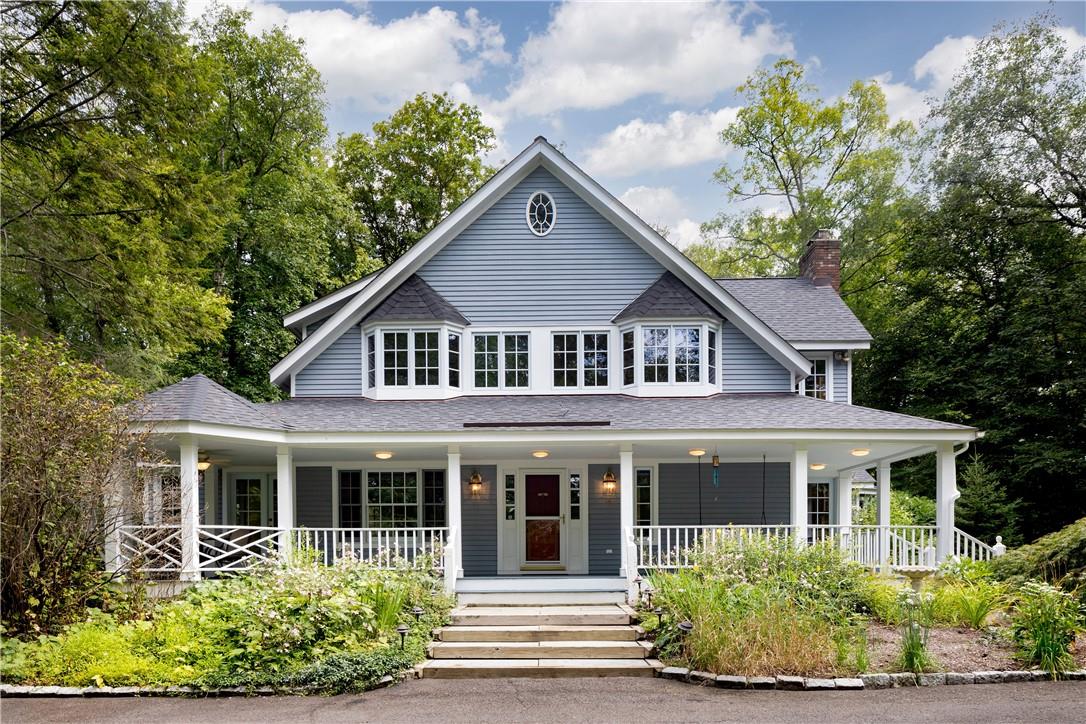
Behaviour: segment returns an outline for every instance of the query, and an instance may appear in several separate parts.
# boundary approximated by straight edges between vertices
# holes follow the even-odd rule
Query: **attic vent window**
[[[532,233],[538,236],[545,236],[550,232],[554,225],[556,218],[556,206],[551,196],[544,191],[537,191],[530,196],[526,209],[526,217],[527,223]]]

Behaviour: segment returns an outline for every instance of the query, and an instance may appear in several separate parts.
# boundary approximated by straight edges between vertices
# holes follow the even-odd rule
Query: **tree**
[[[162,363],[199,343],[219,338],[229,316],[224,298],[203,285],[202,259],[220,243],[219,227],[234,198],[225,178],[206,175],[197,147],[210,99],[205,75],[182,31],[183,15],[175,4],[146,2],[5,3],[0,11],[3,22],[3,163],[0,172],[4,199],[2,215],[4,326],[30,334],[66,336],[83,356],[103,360],[111,369],[152,382],[159,382]]]
[[[974,453],[958,475],[958,487],[961,494],[956,504],[956,525],[972,535],[992,545],[997,535],[1003,537],[1004,545],[1015,546],[1022,542],[1018,534],[1018,522],[1017,501],[1010,500],[1006,487],[998,475],[990,468],[980,456]]]
[[[883,94],[876,83],[855,82],[843,97],[829,105],[816,96],[817,90],[804,80],[803,66],[787,59],[778,61],[771,70],[760,70],[737,89],[747,101],[734,122],[722,131],[721,139],[741,152],[744,161],[737,167],[723,165],[715,174],[716,181],[725,187],[729,201],[772,206],[738,213],[723,213],[703,226],[703,234],[715,240],[692,247],[690,257],[715,275],[755,276],[795,274],[806,241],[820,228],[837,229],[842,237],[842,296],[864,292],[882,281],[896,252],[900,216],[911,201],[903,183],[906,147],[914,134],[910,123],[889,124]]]
[[[1053,17],[1042,15],[1008,32],[995,31],[980,41],[943,100],[933,109],[933,116],[943,122],[937,128],[936,162],[933,169],[936,183],[943,187],[967,187],[992,205],[1009,224],[1024,220],[1035,223],[1039,212],[1082,232],[1086,226],[1086,46],[1071,52],[1057,31]]]
[[[331,261],[338,263],[338,272],[351,277],[367,270],[365,258],[343,250],[360,233],[347,199],[334,183],[321,146],[327,132],[323,121],[322,80],[303,54],[301,44],[277,28],[254,36],[245,31],[246,13],[219,9],[203,19],[197,28],[198,56],[210,69],[220,96],[203,144],[209,169],[232,178],[240,190],[237,213],[224,224],[222,249],[208,257],[211,287],[228,299],[232,318],[221,341],[203,344],[199,350],[184,356],[174,370],[183,374],[202,372],[249,399],[276,399],[282,394],[267,380],[270,368],[297,343],[292,333],[282,327],[282,316],[338,281],[331,276]]]
[[[482,122],[479,110],[474,106],[454,102],[447,94],[431,95],[424,93],[407,102],[387,120],[374,124],[372,137],[358,133],[339,138],[334,155],[335,178],[348,194],[355,209],[367,228],[371,254],[387,265],[396,260],[427,232],[478,188],[494,171],[483,163],[482,156],[494,147],[494,132]]]
[[[130,399],[133,390],[98,366],[78,361],[63,342],[45,342],[0,333],[3,375],[0,414],[4,432],[0,457],[4,473],[0,485],[3,506],[0,510],[0,598],[6,627],[17,632],[46,632],[85,616],[85,604],[101,595],[112,577],[102,570],[103,539],[121,522],[121,510],[104,507],[107,496],[118,498],[116,491],[128,489],[127,500],[142,500],[137,462],[154,461],[147,434],[130,432],[130,409],[119,404]]]

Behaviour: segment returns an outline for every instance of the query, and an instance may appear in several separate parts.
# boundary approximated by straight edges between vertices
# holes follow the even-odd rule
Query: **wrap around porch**
[[[689,567],[691,548],[701,540],[789,537],[801,545],[831,540],[858,563],[880,569],[933,568],[950,556],[986,559],[1003,551],[954,528],[956,460],[968,443],[836,435],[837,439],[796,440],[770,434],[760,439],[695,438],[663,435],[626,441],[577,440],[556,434],[467,444],[420,443],[336,446],[319,441],[285,445],[187,435],[162,439],[161,449],[172,460],[122,525],[107,539],[107,565],[138,570],[158,577],[191,580],[244,570],[280,555],[311,555],[328,563],[350,556],[383,566],[406,565],[439,571],[451,592],[463,578],[573,575],[624,578],[630,587],[640,571]],[[936,526],[892,526],[889,521],[892,464],[934,451]],[[859,470],[874,473],[876,525],[853,525],[854,476]]]

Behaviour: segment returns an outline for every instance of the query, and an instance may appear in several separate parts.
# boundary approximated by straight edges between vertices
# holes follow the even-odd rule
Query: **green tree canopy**
[[[3,21],[2,180],[3,308],[5,326],[37,335],[64,335],[85,356],[102,359],[114,370],[155,381],[161,362],[200,343],[218,339],[230,316],[223,296],[201,285],[203,258],[221,243],[220,226],[234,198],[227,179],[205,173],[198,149],[211,97],[204,68],[186,39],[181,10],[173,3],[139,2],[5,3],[0,11]]]
[[[388,119],[374,125],[372,136],[356,133],[339,139],[333,158],[337,183],[347,192],[357,213],[366,226],[371,253],[387,265],[396,260],[427,232],[478,188],[493,171],[483,163],[483,155],[494,147],[494,132],[482,122],[479,110],[473,106],[455,102],[446,94],[433,95],[424,93],[407,102]]]
[[[820,228],[835,229],[842,238],[842,296],[861,294],[881,283],[891,269],[899,241],[900,219],[912,202],[903,182],[907,171],[906,151],[915,134],[911,123],[890,124],[883,93],[875,82],[855,82],[841,98],[829,104],[818,97],[816,88],[804,80],[804,67],[791,60],[779,60],[771,69],[759,71],[737,89],[746,102],[734,122],[721,132],[722,140],[742,154],[739,166],[723,165],[714,177],[726,190],[727,200],[748,210],[722,213],[703,227],[703,235],[711,241],[690,247],[688,255],[715,276],[755,276],[795,274],[807,240]]]

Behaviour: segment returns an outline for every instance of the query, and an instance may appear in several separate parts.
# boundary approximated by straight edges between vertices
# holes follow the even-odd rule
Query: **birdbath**
[[[919,593],[922,586],[923,580],[934,573],[934,569],[927,567],[922,567],[900,566],[893,570],[909,579],[912,588],[914,592]]]

